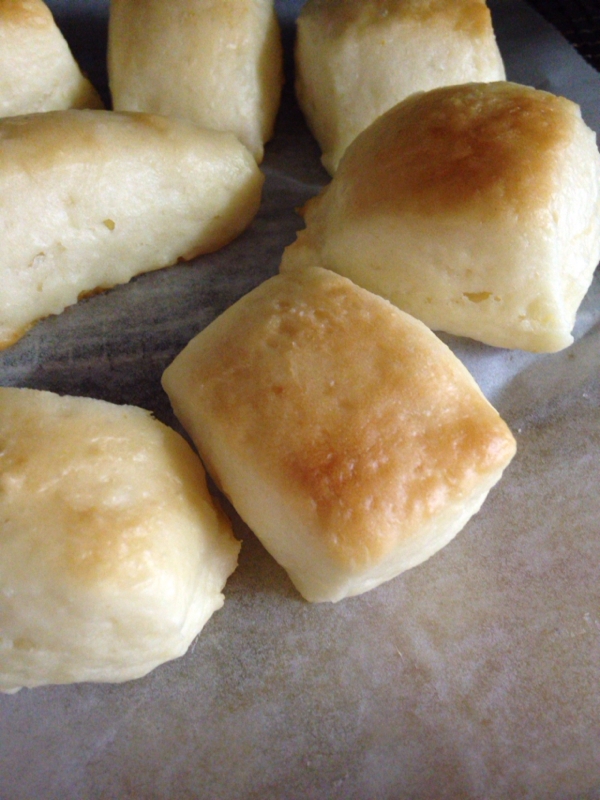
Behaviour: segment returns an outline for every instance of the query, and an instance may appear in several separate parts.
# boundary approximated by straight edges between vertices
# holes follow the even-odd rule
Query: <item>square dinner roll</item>
[[[378,119],[350,145],[331,184],[304,208],[306,227],[284,253],[281,271],[317,265],[333,270],[385,297],[432,328],[497,346],[543,352],[557,351],[570,345],[576,312],[590,284],[600,256],[600,157],[593,133],[583,121],[578,106],[565,98],[507,82],[446,87],[411,96]]]
[[[0,691],[14,691],[21,687],[87,681],[118,682],[140,677],[161,663],[182,655],[216,609],[223,605],[222,587],[236,566],[239,546],[226,519],[209,496],[201,462],[183,438],[141,409],[28,389],[0,388]]]
[[[71,108],[102,108],[102,103],[96,91],[88,80],[82,74],[72,54],[49,9],[42,0],[0,0],[0,117]]]
[[[115,110],[141,111],[187,118],[204,127],[232,131],[260,162],[263,156],[263,145],[272,135],[283,83],[283,61],[279,27],[272,0],[111,0],[108,49],[109,82]]]
[[[367,591],[422,562],[450,541],[476,511],[515,453],[515,439],[458,359],[428,328],[385,301],[324,269],[315,268],[271,278],[236,303],[193,339],[166,370],[162,380],[177,415],[195,443],[210,473],[239,513],[308,601],[335,601]]]
[[[258,210],[264,178],[248,150],[231,134],[200,129],[191,122],[141,114],[119,114],[107,111],[59,111],[0,120],[0,286],[0,349],[14,343],[38,318],[59,313],[85,293],[129,281],[135,275],[221,248],[244,230]]]
[[[308,0],[297,19],[296,62],[296,94],[309,125],[321,147],[323,165],[333,175],[347,146],[380,115],[414,92],[458,83],[504,80],[504,65],[495,39],[490,12],[484,0]]]

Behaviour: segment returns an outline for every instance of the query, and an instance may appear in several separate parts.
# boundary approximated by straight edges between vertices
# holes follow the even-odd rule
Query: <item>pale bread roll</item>
[[[60,312],[82,294],[129,281],[134,275],[220,248],[242,232],[258,210],[264,177],[249,152],[230,134],[204,130],[188,122],[141,114],[119,114],[107,111],[62,111],[0,120],[0,232],[3,247],[0,256],[0,349],[13,343],[39,318]]]
[[[414,92],[460,83],[504,80],[504,65],[495,39],[490,12],[484,0],[308,0],[297,19],[296,62],[296,94],[309,125],[323,152],[322,161],[327,170],[333,175],[347,146],[380,115]]]
[[[453,538],[479,508],[515,452],[514,438],[461,363],[430,330],[389,303],[327,270],[315,268],[272,278],[241,299],[193,339],[166,370],[162,381],[179,419],[193,439],[210,473],[258,538],[288,573],[301,594],[310,601],[334,601],[369,590],[428,558]]]
[[[142,111],[187,118],[204,127],[232,131],[260,162],[263,156],[263,144],[272,137],[283,81],[283,63],[279,26],[271,0],[129,0],[111,0],[110,11],[108,56],[109,83],[115,110]]]
[[[0,117],[71,108],[102,108],[102,103],[96,91],[88,79],[83,76],[73,56],[49,9],[42,0],[0,0]]]
[[[222,607],[224,583],[236,567],[239,544],[233,537],[227,520],[209,495],[201,462],[182,437],[138,408],[26,389],[1,388],[0,399],[0,691],[13,691],[19,688],[84,681],[118,682],[140,677],[162,663],[182,655],[216,609]]]
[[[495,346],[543,352],[559,350],[570,345],[577,309],[590,285],[600,254],[600,158],[593,133],[582,120],[578,106],[566,99],[515,84],[502,82],[448,87],[410,97],[378,119],[350,146],[331,184],[304,208],[306,227],[283,255],[282,271],[316,265],[328,268],[387,298],[434,329],[469,337]]]

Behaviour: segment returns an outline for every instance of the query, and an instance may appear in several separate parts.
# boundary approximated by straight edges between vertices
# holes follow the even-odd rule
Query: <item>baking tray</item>
[[[600,71],[600,5],[597,0],[529,0],[530,4],[534,6],[546,19],[552,23],[590,64]]]
[[[512,428],[518,443],[518,455],[480,512],[451,544],[427,562],[368,594],[335,604],[308,605],[247,528],[231,513],[243,546],[239,567],[226,586],[226,601],[184,657],[163,666],[141,680],[119,685],[86,684],[40,688],[0,697],[0,799],[5,800],[91,800],[113,798],[395,800],[402,798],[545,798],[600,799],[600,491],[600,281],[598,274],[578,314],[575,345],[558,354],[540,355],[504,351],[449,336],[444,337]],[[234,301],[277,270],[282,251],[302,224],[294,210],[328,182],[316,147],[295,104],[289,79],[276,132],[264,160],[266,183],[261,211],[249,231],[218,253],[138,278],[129,284],[91,298],[36,326],[22,341],[0,355],[0,384],[40,388],[143,406],[167,423],[177,426],[159,382],[163,370],[189,339]],[[562,94],[580,103],[589,126],[600,131],[600,76],[531,7],[517,0],[491,3],[497,35],[510,79]],[[69,29],[90,73],[101,82],[106,3],[72,3],[54,2],[58,17]],[[300,3],[280,4],[289,71],[294,16]]]

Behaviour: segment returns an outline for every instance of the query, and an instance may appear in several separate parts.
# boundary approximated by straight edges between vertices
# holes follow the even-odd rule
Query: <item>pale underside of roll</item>
[[[232,131],[260,162],[263,156],[263,146],[272,136],[283,83],[283,58],[278,20],[271,0],[143,0],[111,0],[109,30],[108,69],[113,105],[116,110],[142,111],[186,118],[204,127]]]
[[[201,129],[189,122],[150,115],[81,110],[52,112],[0,120],[0,229],[3,247],[0,256],[0,348],[17,340],[33,323],[76,302],[81,295],[129,281],[135,275],[221,248],[244,230],[258,211],[264,178],[248,150],[231,134]]]

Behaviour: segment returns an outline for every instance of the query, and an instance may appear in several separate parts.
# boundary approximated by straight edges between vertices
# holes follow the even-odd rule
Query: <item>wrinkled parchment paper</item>
[[[0,799],[5,800],[77,800],[113,798],[239,800],[454,798],[600,798],[600,488],[600,278],[598,274],[577,316],[576,343],[563,353],[539,356],[499,350],[445,336],[516,434],[519,454],[480,512],[450,545],[426,563],[366,595],[334,605],[309,605],[300,598],[283,572],[239,520],[235,527],[244,544],[239,568],[226,587],[226,602],[185,656],[138,681],[120,685],[81,685],[42,688],[0,698]],[[328,181],[287,84],[276,136],[263,163],[267,178],[262,209],[251,229],[220,253],[136,279],[128,285],[87,300],[34,328],[19,344],[0,355],[0,383],[85,395],[147,407],[165,422],[176,425],[159,383],[162,371],[189,339],[227,306],[278,269],[281,252],[302,225],[294,210]],[[500,0],[492,5],[497,35],[511,79],[563,94],[581,103],[587,123],[600,132],[600,78],[559,35],[519,0]],[[278,3],[288,26],[297,4]]]

